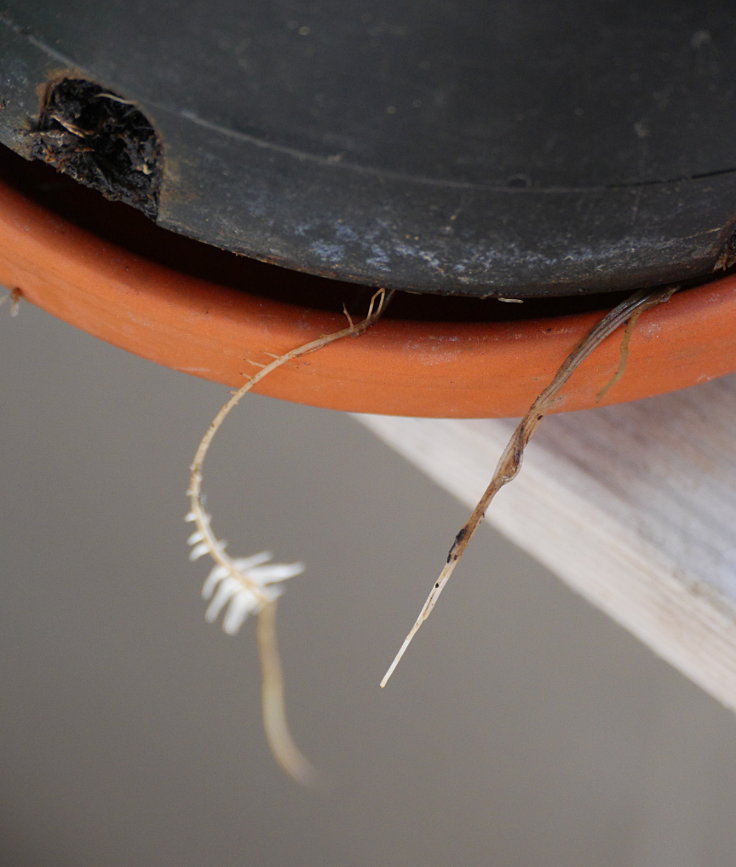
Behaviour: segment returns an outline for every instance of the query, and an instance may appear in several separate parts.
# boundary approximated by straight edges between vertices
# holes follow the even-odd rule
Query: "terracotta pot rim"
[[[172,368],[235,387],[270,353],[280,353],[345,325],[340,315],[288,304],[179,273],[100,238],[50,211],[6,184],[0,183],[0,281],[52,314],[126,350]],[[334,409],[373,413],[444,417],[520,416],[600,313],[584,313],[533,320],[477,323],[382,320],[359,339],[345,339],[283,368],[264,380],[258,391],[271,396]],[[736,274],[679,293],[669,302],[643,314],[632,336],[626,372],[599,404],[627,401],[692,385],[736,370]],[[613,336],[579,369],[566,389],[559,411],[598,406],[597,394],[619,367],[620,340]]]

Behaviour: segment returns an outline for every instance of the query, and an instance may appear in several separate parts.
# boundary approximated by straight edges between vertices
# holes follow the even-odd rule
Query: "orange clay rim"
[[[8,186],[0,185],[0,281],[46,311],[108,342],[167,367],[236,387],[271,353],[278,354],[345,325],[342,316],[290,305],[233,289],[176,272],[102,240],[33,202]],[[382,319],[360,338],[340,341],[274,372],[256,390],[281,399],[346,411],[433,417],[493,417],[522,415],[562,361],[600,316],[597,312],[526,321],[490,323],[436,323]],[[626,372],[598,404],[596,395],[615,373],[619,363],[620,335],[608,339],[577,371],[563,393],[558,412],[642,398],[703,382],[736,370],[736,274],[681,293],[642,315],[631,338]]]

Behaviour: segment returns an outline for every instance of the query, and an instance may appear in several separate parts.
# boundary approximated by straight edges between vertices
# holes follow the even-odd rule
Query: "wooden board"
[[[736,374],[680,392],[635,403],[548,417],[529,446],[520,475],[502,490],[488,512],[487,520],[723,704],[736,710]],[[509,420],[449,420],[356,416],[361,422],[471,508],[484,489],[516,422]],[[447,527],[448,547],[459,527]],[[427,575],[427,592],[435,575]],[[417,595],[417,612],[425,599]],[[441,602],[432,617],[441,616]]]

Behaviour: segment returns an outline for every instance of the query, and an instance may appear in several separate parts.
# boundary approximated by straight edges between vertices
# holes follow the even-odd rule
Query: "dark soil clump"
[[[79,79],[65,79],[50,88],[37,125],[33,132],[35,139],[32,149],[32,156],[47,163],[81,183],[98,190],[107,198],[134,206],[151,218],[156,219],[162,171],[161,145],[151,124],[132,103],[92,82]]]

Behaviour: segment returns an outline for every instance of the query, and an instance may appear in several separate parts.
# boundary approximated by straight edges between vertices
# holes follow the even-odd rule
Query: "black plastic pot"
[[[330,0],[202,0],[180,4],[169,1],[2,0],[0,11],[0,142],[25,156],[40,158],[115,197],[134,204],[167,228],[232,251],[330,277],[430,292],[522,296],[599,292],[707,276],[729,260],[736,208],[736,17],[732,3],[679,0],[453,0],[376,0],[369,4]]]

